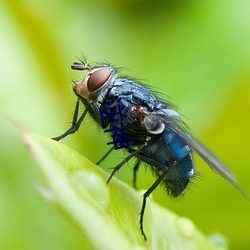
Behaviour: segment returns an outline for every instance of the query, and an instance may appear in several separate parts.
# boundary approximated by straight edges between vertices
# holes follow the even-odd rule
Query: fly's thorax
[[[102,100],[106,93],[108,88],[115,80],[117,76],[114,68],[108,65],[104,65],[102,66],[90,67],[86,66],[82,67],[82,70],[88,70],[87,74],[86,75],[83,79],[76,83],[73,89],[76,95],[82,99],[89,100]]]
[[[149,112],[145,109],[142,106],[139,112],[144,115],[142,115],[141,124],[144,129],[150,134],[162,134],[165,128],[165,123],[166,123],[172,119],[180,119],[180,117],[179,113],[173,110],[164,108],[165,109],[154,111],[156,112]]]
[[[164,131],[165,127],[165,125],[161,122],[160,122],[153,117],[148,116],[146,117],[145,117],[141,124],[142,124],[143,127],[151,134],[160,134]]]

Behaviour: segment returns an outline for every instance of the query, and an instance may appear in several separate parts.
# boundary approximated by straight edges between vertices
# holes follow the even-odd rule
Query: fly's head
[[[88,64],[81,62],[74,62],[71,67],[72,69],[77,70],[86,70],[87,72],[86,76],[83,79],[76,83],[73,89],[76,95],[86,100],[90,99],[90,96],[96,96],[97,98],[103,88],[106,86],[110,84],[115,76],[115,69],[112,67],[108,65],[93,66],[89,66]]]

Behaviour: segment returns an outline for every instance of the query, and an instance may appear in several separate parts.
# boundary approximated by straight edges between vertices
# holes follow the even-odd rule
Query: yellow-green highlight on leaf
[[[40,185],[39,189],[47,200],[53,203],[63,214],[81,233],[85,243],[83,249],[117,250],[142,249],[169,249],[173,250],[178,249],[226,249],[226,245],[214,245],[206,236],[201,233],[189,219],[182,218],[158,205],[150,199],[148,199],[144,220],[144,227],[148,240],[144,241],[139,228],[139,213],[141,208],[142,196],[143,192],[139,192],[118,180],[114,176],[109,185],[106,185],[108,174],[75,151],[59,142],[21,130],[21,133],[28,150],[35,160],[45,180],[45,187]]]

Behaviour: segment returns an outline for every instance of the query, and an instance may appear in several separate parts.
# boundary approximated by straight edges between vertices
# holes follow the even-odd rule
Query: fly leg
[[[141,163],[140,159],[139,161],[138,159],[133,169],[133,186],[136,190],[137,189],[136,186],[137,172]]]
[[[147,240],[146,234],[145,234],[143,226],[143,219],[146,205],[146,201],[147,197],[151,194],[162,181],[165,176],[167,172],[163,172],[163,174],[161,174],[149,189],[144,193],[143,198],[142,206],[140,214],[140,229],[142,234],[144,238],[144,240]]]
[[[128,155],[125,159],[114,168],[107,181],[107,185],[108,184],[116,172],[128,161],[133,157],[139,152],[146,146],[147,146],[147,143],[144,143],[144,144],[140,146],[137,150],[135,150]]]
[[[95,164],[98,165],[113,151],[114,147],[114,145],[100,160]]]
[[[89,107],[88,105],[80,117],[78,121],[77,118],[78,120],[79,104],[79,98],[76,103],[71,127],[64,133],[62,135],[52,138],[54,140],[58,141],[62,139],[70,134],[71,134],[77,131],[79,128],[82,122],[88,111]]]

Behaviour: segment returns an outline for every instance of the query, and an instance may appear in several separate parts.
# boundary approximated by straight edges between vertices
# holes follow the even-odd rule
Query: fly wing
[[[186,141],[190,146],[206,163],[216,172],[222,176],[230,182],[235,182],[236,180],[235,176],[233,174],[230,170],[217,156],[200,141],[196,138],[190,134],[187,134],[184,139],[186,140]]]
[[[172,130],[183,140],[210,166],[212,170],[213,170],[220,175],[235,187],[241,194],[247,198],[249,198],[247,196],[238,185],[237,185],[235,176],[233,174],[225,164],[209,149],[189,132],[185,125],[177,115],[170,115],[170,114],[169,110],[161,110],[163,111],[153,113],[153,116]]]
[[[212,170],[213,170],[220,175],[235,187],[241,194],[247,198],[248,198],[241,188],[237,185],[235,176],[233,174],[225,164],[209,149],[201,142],[191,134],[184,128],[181,125],[175,124],[175,126],[170,125],[171,129],[179,135],[196,153],[210,166]]]

